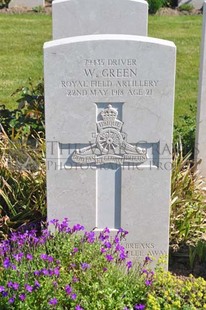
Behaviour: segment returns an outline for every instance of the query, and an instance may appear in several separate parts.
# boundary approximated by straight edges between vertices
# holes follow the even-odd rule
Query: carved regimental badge
[[[144,163],[147,159],[147,152],[145,148],[141,148],[134,145],[128,143],[126,139],[126,134],[122,132],[123,122],[117,119],[118,111],[109,104],[101,113],[102,120],[97,121],[97,132],[96,139],[95,143],[87,147],[82,148],[74,151],[72,155],[72,160],[77,163],[81,164],[94,163],[97,165],[108,163],[114,163],[118,164],[129,163]]]

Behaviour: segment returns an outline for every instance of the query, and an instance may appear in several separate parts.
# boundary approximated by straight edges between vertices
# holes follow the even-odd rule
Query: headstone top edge
[[[56,4],[67,2],[72,2],[73,1],[74,3],[74,0],[55,0],[52,2],[52,6]],[[148,5],[147,1],[143,0],[124,0],[126,3],[126,1],[129,2],[134,2],[146,4],[148,7]]]
[[[69,43],[77,43],[89,41],[104,41],[108,40],[119,41],[134,41],[143,42],[160,45],[164,45],[170,47],[174,47],[176,50],[176,45],[171,41],[160,39],[150,37],[142,36],[131,35],[119,34],[99,34],[95,35],[88,35],[71,37],[65,38],[49,41],[44,43],[44,49],[60,45],[60,44],[65,45]]]

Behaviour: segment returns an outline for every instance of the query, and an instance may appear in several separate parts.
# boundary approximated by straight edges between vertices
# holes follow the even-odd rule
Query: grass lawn
[[[0,102],[11,108],[15,106],[15,101],[16,97],[11,97],[11,94],[20,86],[25,85],[30,76],[35,83],[43,76],[43,67],[42,63],[43,59],[42,47],[44,42],[51,39],[51,16],[30,14],[24,15],[0,15]],[[175,122],[178,123],[180,115],[191,114],[195,117],[196,106],[197,102],[198,78],[202,16],[149,16],[149,36],[170,40],[174,41],[177,46],[177,64],[176,87],[175,114]]]
[[[149,21],[149,35],[155,37],[172,41],[176,44],[177,48],[176,80],[175,110],[175,123],[179,123],[179,117],[186,114],[191,115],[196,118],[196,113],[198,90],[199,69],[200,57],[200,50],[202,26],[202,15],[197,16],[150,16]]]
[[[13,15],[5,15],[1,14],[0,17],[0,104],[4,104],[10,108],[15,107],[15,99],[18,97],[11,97],[11,94],[19,87],[24,86],[27,82],[30,76],[35,83],[43,76],[43,51],[42,53],[43,42],[51,40],[51,16],[37,14]]]

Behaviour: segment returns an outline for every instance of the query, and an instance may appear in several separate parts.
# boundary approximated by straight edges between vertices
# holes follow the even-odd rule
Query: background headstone
[[[194,7],[194,9],[198,10],[202,9],[203,5],[203,2],[205,1],[201,0],[181,0],[179,1],[178,2],[178,6],[180,6],[184,4],[186,4],[190,5]]]
[[[206,178],[206,2],[204,2],[203,19],[202,32],[201,55],[200,65],[199,78],[199,88],[198,101],[197,122],[196,133],[195,154],[195,158],[196,162],[201,161],[197,167],[201,175]]]
[[[9,4],[9,8],[16,7],[23,7],[32,8],[40,6],[44,6],[45,5],[45,1],[43,0],[11,0]]]
[[[57,0],[52,2],[53,24],[53,39],[57,39],[74,36],[100,34],[124,34],[143,35],[147,35],[148,15],[148,5],[146,1],[140,0],[67,0]]]
[[[94,35],[68,38],[49,42],[45,44],[45,76],[46,127],[47,147],[47,182],[48,220],[55,218],[61,220],[65,217],[69,218],[71,223],[81,223],[88,229],[101,229],[107,226],[113,231],[121,227],[128,230],[129,234],[124,244],[132,259],[143,260],[146,255],[158,257],[163,254],[168,254],[169,234],[169,216],[171,161],[171,149],[173,122],[174,85],[175,67],[175,47],[172,42],[145,37],[118,35]]]

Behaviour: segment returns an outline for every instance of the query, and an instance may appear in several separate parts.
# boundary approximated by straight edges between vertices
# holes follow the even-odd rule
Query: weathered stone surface
[[[206,2],[204,2],[203,20],[202,33],[201,56],[199,76],[199,90],[198,101],[197,122],[196,133],[195,154],[196,162],[199,162],[199,165],[197,167],[201,175],[206,178]]]
[[[57,0],[52,3],[53,9],[53,39],[57,39],[74,36],[97,34],[120,34],[143,35],[147,35],[148,13],[148,5],[146,1],[142,0],[86,0]]]
[[[175,66],[175,46],[171,42],[151,38],[128,35],[91,35],[51,41],[45,44],[45,92],[46,114],[47,158],[47,180],[48,220],[55,218],[62,219],[67,216],[72,223],[81,223],[88,229],[101,229],[107,226],[113,231],[121,227],[128,230],[129,234],[124,243],[132,259],[143,260],[147,254],[157,257],[162,254],[168,254],[169,229],[170,178],[171,170],[171,148],[173,121],[174,86]]]

